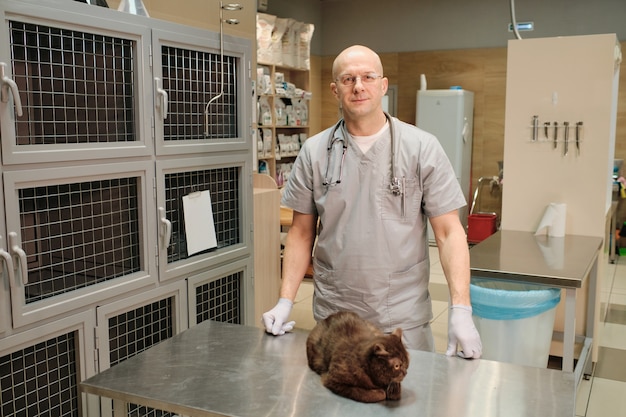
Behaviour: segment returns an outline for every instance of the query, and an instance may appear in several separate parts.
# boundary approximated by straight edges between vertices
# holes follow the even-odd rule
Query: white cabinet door
[[[152,77],[149,70],[150,30],[125,14],[113,10],[70,3],[67,7],[59,8],[27,1],[2,1],[0,6],[0,69],[2,80],[3,98],[0,102],[0,117],[3,165],[13,164],[87,160],[116,157],[144,156],[154,153],[151,127],[152,105]]]
[[[97,308],[97,327],[95,332],[97,341],[98,363],[99,373],[124,361],[168,338],[173,336],[188,328],[187,313],[186,283],[184,280],[169,285],[143,292],[116,302],[105,304]],[[101,412],[100,417],[111,417],[113,409],[112,400],[101,397],[100,402]],[[129,404],[128,415],[161,415],[152,413],[147,408]]]
[[[232,154],[225,155],[213,155],[191,158],[181,158],[157,161],[156,180],[159,240],[158,240],[160,279],[165,280],[184,277],[201,270],[243,257],[252,257],[251,229],[252,225],[250,162],[248,153]],[[187,233],[188,229],[196,227],[200,223],[213,222],[217,243],[217,247],[193,253],[189,250]],[[212,213],[207,212],[205,218],[185,218],[183,198],[206,190],[210,196]]]
[[[209,320],[224,322],[235,324],[254,325],[253,263],[251,258],[246,258],[190,276],[187,280],[188,286],[188,305],[189,327],[194,326],[204,321]]]
[[[23,170],[4,172],[6,220],[10,252],[14,259],[15,279],[11,289],[14,327],[20,326],[79,309],[112,297],[123,297],[125,292],[154,283],[157,279],[154,246],[156,231],[146,225],[155,224],[153,196],[153,163],[149,161],[139,162],[130,162],[86,165],[70,167]]]
[[[8,244],[4,226],[4,222],[0,220],[0,335],[1,335],[12,327],[11,326],[10,289],[15,278],[11,254],[7,251]],[[0,219],[4,219],[4,205],[0,203]],[[1,188],[0,191],[0,201],[2,201],[3,193]]]
[[[157,155],[188,154],[234,150],[251,150],[250,136],[252,128],[250,116],[251,102],[250,63],[251,46],[249,40],[224,36],[222,47],[218,33],[189,29],[179,30],[171,24],[159,25],[157,21],[153,32],[155,107],[155,135]]]
[[[2,371],[2,380],[0,384],[3,393],[2,400],[2,416],[31,415],[69,417],[78,415],[95,417],[97,409],[94,397],[81,395],[78,385],[81,381],[96,374],[94,341],[95,315],[91,312],[82,312],[30,328],[22,332],[0,338],[0,367]]]

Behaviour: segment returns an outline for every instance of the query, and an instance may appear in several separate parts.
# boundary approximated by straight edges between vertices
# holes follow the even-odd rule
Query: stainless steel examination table
[[[401,400],[370,404],[360,403],[337,396],[321,385],[320,377],[308,368],[305,349],[306,332],[294,332],[278,337],[270,336],[259,328],[206,321],[80,383],[83,392],[114,399],[115,415],[126,415],[127,403],[147,406],[188,416],[282,417],[287,416],[307,417],[312,416],[368,417],[401,416],[479,417],[492,416],[523,417],[574,416],[575,406],[573,373],[481,360],[467,360],[433,353],[410,351],[411,361],[407,376],[402,385],[403,395]]]
[[[563,343],[563,353],[562,372],[575,372],[576,385],[584,374],[590,374],[592,364],[590,360],[594,329],[598,260],[603,239],[598,237],[568,235],[560,237],[536,236],[531,232],[501,230],[497,232],[472,248],[470,252],[470,268],[473,276],[532,283],[565,289],[565,308],[564,329],[562,333]],[[576,299],[578,291],[589,278],[585,335],[576,336]],[[574,348],[576,342],[582,343],[582,347],[578,360],[574,369]],[[555,332],[557,340],[561,335]]]

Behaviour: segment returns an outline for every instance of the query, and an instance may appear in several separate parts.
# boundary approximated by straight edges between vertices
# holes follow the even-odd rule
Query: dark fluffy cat
[[[392,334],[386,335],[370,323],[360,318],[357,314],[350,312],[340,312],[332,315],[317,324],[308,336],[306,344],[309,367],[321,376],[322,384],[336,394],[358,401],[370,403],[386,400],[399,400],[401,396],[401,382],[406,375],[409,364],[409,355],[401,340],[402,330],[398,328]]]

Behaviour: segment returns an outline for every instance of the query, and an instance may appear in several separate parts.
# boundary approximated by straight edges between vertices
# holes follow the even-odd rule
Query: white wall
[[[502,216],[502,228],[508,230],[535,231],[547,205],[553,202],[567,204],[566,233],[571,234],[604,237],[606,216],[611,200],[611,178],[613,164],[619,69],[615,67],[614,52],[616,41],[614,34],[587,36],[559,37],[510,42],[508,48],[504,162],[505,171]],[[551,140],[545,140],[543,124],[555,121],[561,126],[556,150]],[[575,145],[575,123],[584,121],[579,153]],[[536,143],[531,141],[533,115],[538,115],[540,126]],[[564,155],[564,121],[569,121],[569,153]]]

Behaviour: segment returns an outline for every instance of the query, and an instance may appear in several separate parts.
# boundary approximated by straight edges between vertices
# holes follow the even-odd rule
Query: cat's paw
[[[386,399],[389,400],[400,400],[401,398],[401,384],[398,382],[391,382],[388,386],[386,392]]]
[[[382,389],[372,389],[374,390],[370,390],[367,394],[361,401],[371,403],[383,401],[386,399],[386,392]]]

